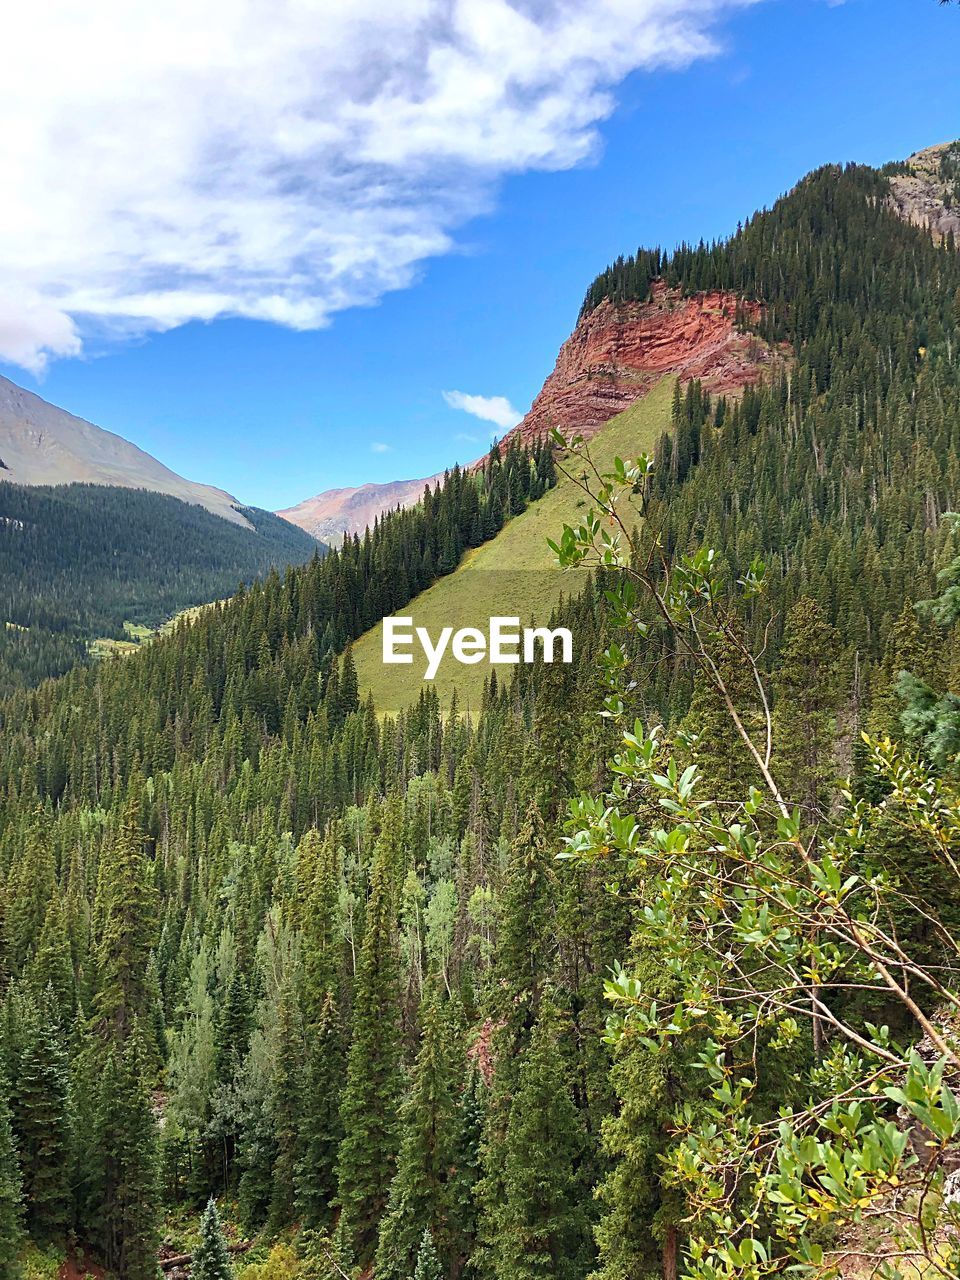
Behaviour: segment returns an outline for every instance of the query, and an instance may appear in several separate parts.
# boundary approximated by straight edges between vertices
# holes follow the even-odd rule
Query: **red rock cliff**
[[[578,431],[588,438],[612,417],[638,399],[662,376],[671,372],[686,380],[699,378],[711,392],[733,392],[756,380],[779,357],[756,336],[739,332],[735,325],[738,300],[733,293],[711,292],[685,298],[657,282],[648,301],[616,307],[607,301],[583,317],[560,351],[556,365],[522,422],[512,431],[528,441],[556,427],[566,434]],[[756,319],[760,306],[741,302],[741,308]]]

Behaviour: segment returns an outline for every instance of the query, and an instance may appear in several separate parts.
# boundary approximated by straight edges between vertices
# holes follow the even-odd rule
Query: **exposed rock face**
[[[711,292],[687,298],[657,282],[648,301],[616,307],[607,301],[583,317],[560,351],[556,365],[523,421],[504,438],[532,440],[556,427],[568,435],[578,431],[588,438],[610,419],[642,396],[665,374],[673,373],[685,380],[700,379],[711,392],[734,392],[755,381],[782,357],[754,335],[742,333],[736,327],[738,300],[732,293]],[[440,479],[435,475],[429,479],[329,490],[277,514],[326,542],[339,543],[344,535],[363,531],[378,515],[397,506],[408,506],[420,500],[424,485]],[[740,303],[740,311],[755,320],[761,310],[756,303]]]
[[[732,293],[712,292],[685,298],[656,282],[649,301],[616,307],[608,301],[582,317],[560,352],[555,367],[524,419],[512,433],[530,441],[556,427],[566,434],[579,432],[588,438],[609,420],[639,398],[662,376],[672,372],[685,381],[697,377],[711,392],[733,392],[754,381],[780,357],[756,336],[739,332],[736,326],[738,299]],[[758,304],[740,302],[740,310],[755,319],[759,314]]]
[[[951,231],[960,240],[960,143],[943,143],[917,152],[907,160],[908,172],[892,176],[890,180],[892,205],[899,215],[913,224],[930,228],[938,238],[944,238]]]
[[[425,485],[436,483],[442,476],[434,476],[426,479],[398,481],[381,484],[369,483],[356,488],[330,489],[276,514],[300,527],[313,536],[331,545],[339,545],[346,535],[363,532],[380,515],[399,506],[406,507],[415,504],[422,496]]]
[[[170,495],[187,503],[199,505],[233,523],[253,527],[238,508],[237,500],[223,490],[186,480],[131,443],[65,411],[0,376],[0,480],[28,486],[80,483],[144,489]]]

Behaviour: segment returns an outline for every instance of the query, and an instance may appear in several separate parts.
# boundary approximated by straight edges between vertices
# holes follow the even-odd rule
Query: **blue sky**
[[[326,328],[300,330],[256,319],[188,320],[161,333],[148,328],[125,338],[87,326],[81,355],[53,358],[39,377],[14,363],[0,363],[0,371],[44,397],[130,439],[187,477],[220,485],[251,504],[277,509],[330,487],[425,475],[479,454],[494,427],[444,402],[443,390],[506,398],[522,413],[530,404],[574,322],[585,286],[614,255],[643,245],[721,235],[821,162],[850,160],[878,163],[960,134],[960,10],[942,8],[931,0],[762,0],[747,7],[720,8],[709,30],[719,51],[675,68],[637,69],[612,85],[615,108],[597,127],[598,141],[587,158],[553,156],[548,171],[513,162],[485,183],[446,224],[451,249],[413,264],[411,281],[370,304],[334,311]]]

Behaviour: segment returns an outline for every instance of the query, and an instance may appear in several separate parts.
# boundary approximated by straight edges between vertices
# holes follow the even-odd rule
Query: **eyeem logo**
[[[553,663],[558,643],[560,647],[560,662],[570,664],[573,659],[572,633],[566,628],[547,629],[542,627],[524,628],[521,633],[519,617],[494,616],[489,619],[488,635],[478,628],[467,627],[454,631],[453,627],[443,627],[435,643],[425,627],[413,627],[413,617],[390,616],[383,618],[383,663],[409,665],[414,663],[414,652],[407,652],[417,640],[426,659],[425,680],[434,680],[448,647],[457,663],[473,666],[486,658],[494,664],[534,663],[538,645],[542,646],[543,661]]]

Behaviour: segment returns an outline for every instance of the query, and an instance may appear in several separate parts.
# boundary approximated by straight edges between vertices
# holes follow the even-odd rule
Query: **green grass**
[[[575,523],[587,505],[573,481],[561,476],[556,487],[505,526],[494,540],[468,553],[455,572],[436,583],[405,608],[402,615],[412,617],[414,626],[425,627],[435,640],[443,627],[477,627],[486,633],[491,615],[519,616],[522,625],[545,624],[561,598],[579,593],[585,581],[586,571],[564,573],[557,568],[546,538],[557,538],[564,523]],[[659,436],[669,428],[674,379],[666,377],[644,398],[610,421],[591,442],[590,453],[601,470],[609,469],[615,455],[627,459],[652,450]],[[354,652],[362,695],[372,693],[378,712],[392,714],[416,701],[423,686],[423,654],[415,643],[413,665],[385,665],[382,660],[382,628],[379,624],[356,642]],[[492,669],[487,660],[467,667],[446,656],[433,683],[445,707],[456,687],[461,710],[479,708],[483,684]],[[499,667],[498,674],[509,674],[510,667]]]
[[[156,634],[155,630],[146,625],[125,621],[123,624],[123,629],[126,635],[134,642],[141,642],[152,638]]]
[[[172,631],[182,618],[195,618],[204,609],[211,606],[205,604],[186,608],[157,628],[124,620],[123,627],[126,639],[116,639],[108,637],[98,637],[88,642],[88,650],[91,656],[98,659],[116,655],[129,655],[136,652],[159,635],[165,635]]]

